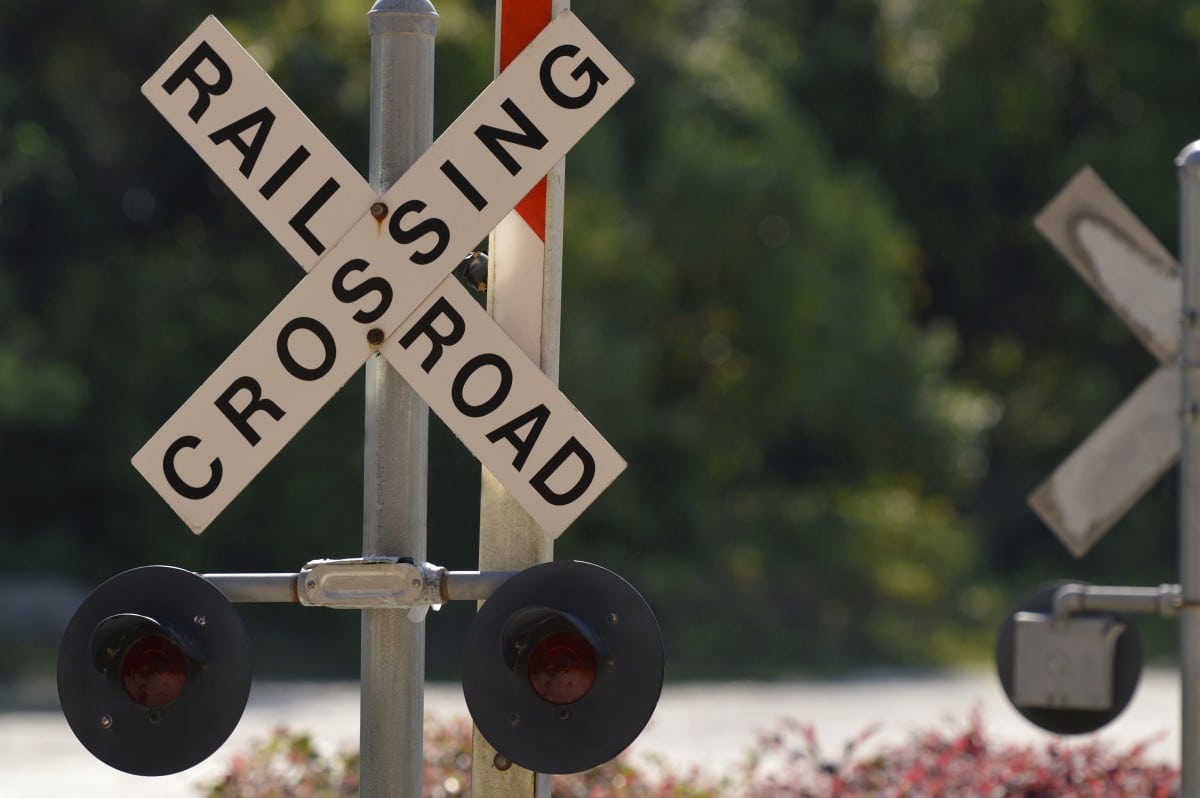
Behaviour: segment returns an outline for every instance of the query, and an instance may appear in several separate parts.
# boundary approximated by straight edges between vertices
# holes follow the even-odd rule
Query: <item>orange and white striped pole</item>
[[[489,311],[510,336],[553,380],[557,382],[560,303],[564,165],[561,161],[505,218],[493,233],[490,243]],[[569,7],[569,0],[497,0],[496,75],[500,73],[559,12]]]
[[[488,310],[513,341],[557,384],[559,364],[564,176],[565,164],[560,161],[494,230],[489,241]],[[479,558],[479,571],[516,571],[553,559],[553,539],[543,531],[485,468],[482,475]],[[476,729],[473,736],[472,794],[480,798],[549,798],[549,777],[520,768],[501,757]],[[497,0],[495,73],[499,74],[560,11],[569,8],[569,0]]]

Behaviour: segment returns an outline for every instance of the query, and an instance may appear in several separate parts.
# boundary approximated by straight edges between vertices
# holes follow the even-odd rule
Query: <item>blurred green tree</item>
[[[1192,67],[1200,40],[1200,20],[1194,10],[1162,1],[1131,6],[1119,2],[946,2],[882,4],[878,30],[889,93],[869,110],[866,124],[855,127],[857,157],[869,157],[886,185],[914,187],[899,206],[906,227],[914,232],[930,290],[919,317],[925,322],[952,319],[960,346],[951,371],[965,385],[988,387],[1004,413],[987,438],[988,476],[965,509],[979,520],[981,553],[994,574],[1026,590],[1034,580],[1067,575],[1118,583],[1153,583],[1175,579],[1177,479],[1174,471],[1081,562],[1074,562],[1021,501],[1155,366],[1153,358],[1032,229],[1031,218],[1079,168],[1090,163],[1171,251],[1177,250],[1177,191],[1172,159],[1200,128],[1193,97],[1200,86],[1200,74]]]
[[[745,672],[774,673],[868,662],[921,663],[961,656],[990,603],[969,581],[976,565],[970,526],[955,507],[982,474],[981,435],[1000,415],[990,396],[955,384],[947,377],[956,342],[945,324],[917,325],[913,306],[925,290],[912,234],[901,225],[885,189],[866,164],[839,169],[820,120],[794,99],[786,70],[814,43],[848,33],[852,21],[792,13],[788,4],[676,3],[655,22],[670,36],[643,38],[613,18],[615,46],[648,76],[610,123],[594,132],[596,157],[570,160],[563,382],[631,461],[630,471],[563,542],[559,552],[629,561],[626,570],[662,610],[669,651],[689,652],[679,670],[717,676],[735,663]]]

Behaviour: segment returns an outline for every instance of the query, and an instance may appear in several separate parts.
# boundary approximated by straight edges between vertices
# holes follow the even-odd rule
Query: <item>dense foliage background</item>
[[[639,79],[636,88],[569,155],[562,376],[563,389],[631,464],[628,470],[559,543],[557,556],[594,560],[623,573],[649,597],[664,627],[672,677],[785,675],[850,667],[931,665],[985,658],[1001,614],[1017,595],[1052,577],[1148,585],[1175,580],[1175,476],[1168,477],[1084,561],[1074,562],[1024,505],[1024,497],[1153,367],[1153,360],[1034,231],[1029,220],[1082,165],[1091,164],[1172,251],[1177,237],[1174,155],[1200,131],[1200,9],[1152,0],[574,0],[573,9]],[[360,550],[362,387],[355,378],[199,539],[189,534],[127,460],[301,275],[292,262],[139,94],[140,84],[209,12],[217,15],[354,164],[367,166],[368,3],[343,0],[99,0],[49,12],[41,2],[9,0],[0,5],[0,453],[0,576],[66,574],[89,586],[124,568],[159,561],[198,570],[293,570],[315,556],[353,556]],[[273,607],[246,610],[262,671],[354,674],[357,615]],[[457,569],[475,565],[478,469],[469,454],[434,420],[430,506],[430,559]],[[491,79],[493,2],[439,0],[437,128],[451,121]],[[453,676],[470,607],[449,607],[429,620],[431,675]],[[1150,626],[1169,655],[1173,628]],[[20,665],[9,646],[0,677]],[[312,635],[329,637],[314,663]]]

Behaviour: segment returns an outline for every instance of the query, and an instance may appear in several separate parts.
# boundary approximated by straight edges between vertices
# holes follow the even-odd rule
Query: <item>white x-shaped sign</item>
[[[633,79],[574,16],[565,11],[534,40],[381,198],[213,16],[205,20],[142,88],[145,95],[308,273],[133,458],[133,464],[193,531],[201,532],[375,351],[383,355],[547,532],[556,538],[622,472],[626,463],[450,275],[454,267],[632,85]]]
[[[1175,362],[1179,348],[1182,290],[1179,264],[1090,168],[1083,168],[1034,220],[1037,228],[1163,364],[1078,447],[1029,497],[1029,504],[1076,557],[1082,557],[1178,459],[1181,445],[1179,410],[1180,391],[1179,370]]]

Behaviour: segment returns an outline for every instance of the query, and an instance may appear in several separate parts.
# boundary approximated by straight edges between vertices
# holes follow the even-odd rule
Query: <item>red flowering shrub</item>
[[[785,721],[778,732],[763,737],[740,775],[730,798],[855,798],[862,795],[883,798],[936,798],[942,796],[993,798],[1168,798],[1178,790],[1179,774],[1177,768],[1144,760],[1147,741],[1120,752],[1094,739],[1071,744],[1055,737],[1040,745],[992,744],[987,740],[979,714],[974,712],[963,730],[930,730],[918,734],[906,743],[882,747],[869,754],[855,756],[860,747],[876,730],[870,729],[848,744],[837,761],[822,756],[813,727]]]
[[[695,769],[680,773],[659,758],[623,756],[590,772],[553,778],[552,798],[887,798],[1166,798],[1178,790],[1178,769],[1144,759],[1148,741],[1121,752],[1094,740],[1071,744],[1056,738],[1040,745],[991,744],[987,739],[978,713],[973,713],[963,729],[920,732],[906,743],[881,746],[865,754],[861,747],[876,731],[870,728],[846,745],[835,760],[823,754],[812,726],[786,721],[775,732],[761,736],[738,770],[721,778]],[[206,798],[338,798],[358,795],[359,761],[356,753],[321,756],[308,736],[279,730],[266,742],[236,757],[218,783],[203,788]],[[467,798],[470,794],[470,724],[465,720],[426,723],[424,798]]]

